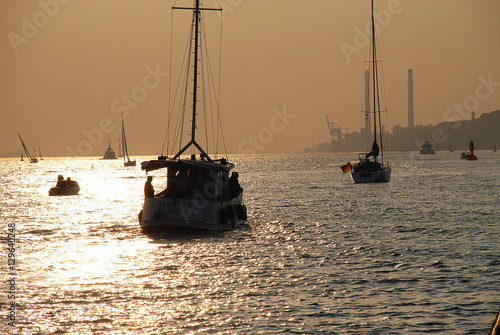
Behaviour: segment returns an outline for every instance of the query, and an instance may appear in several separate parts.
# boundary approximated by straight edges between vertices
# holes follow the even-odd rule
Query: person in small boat
[[[152,180],[153,178],[152,176],[148,176],[144,188],[145,197],[154,197],[154,188],[152,184]]]
[[[64,179],[63,175],[58,175],[58,180],[56,186],[57,188],[61,188],[63,187],[65,182]]]

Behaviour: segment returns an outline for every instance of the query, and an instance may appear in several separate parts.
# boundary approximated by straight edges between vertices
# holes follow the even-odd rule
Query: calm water
[[[460,160],[457,153],[440,152],[433,156],[404,153],[392,153],[393,179],[389,184],[353,185],[337,166],[355,158],[355,154],[268,155],[234,156],[249,211],[249,222],[235,231],[204,236],[146,236],[140,230],[136,215],[141,210],[145,175],[139,168],[124,168],[122,161],[104,161],[94,158],[68,160],[48,158],[35,165],[16,160],[0,160],[1,170],[1,303],[8,303],[9,279],[7,241],[9,223],[14,223],[16,231],[16,327],[8,326],[6,304],[1,307],[0,333],[39,334],[413,334],[486,334],[500,305],[500,231],[500,153],[479,151],[477,163]],[[48,189],[55,185],[58,173],[77,180],[81,187],[80,195],[72,197],[48,197]],[[163,179],[156,173],[155,186],[159,189]]]

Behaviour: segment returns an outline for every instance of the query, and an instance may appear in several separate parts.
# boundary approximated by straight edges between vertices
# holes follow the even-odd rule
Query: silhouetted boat
[[[136,161],[134,160],[130,160],[128,153],[128,151],[126,139],[125,130],[124,126],[123,113],[121,114],[122,122],[122,142],[121,140],[124,163],[124,166],[128,167],[131,166],[136,166]]]
[[[193,230],[212,231],[229,230],[236,226],[241,220],[246,220],[246,208],[243,204],[243,190],[238,183],[238,175],[235,171],[229,178],[230,170],[234,168],[234,164],[228,162],[227,158],[213,159],[197,141],[196,137],[197,125],[196,121],[199,114],[203,114],[198,109],[205,111],[205,104],[198,104],[198,99],[202,99],[205,92],[214,92],[206,87],[211,81],[198,80],[201,72],[210,68],[201,66],[202,60],[207,61],[200,50],[206,51],[205,40],[202,17],[202,13],[207,10],[216,11],[221,8],[203,8],[200,0],[196,0],[193,8],[179,7],[171,8],[192,10],[193,14],[192,27],[189,38],[192,51],[188,56],[184,91],[188,91],[188,83],[192,81],[192,86],[183,101],[188,101],[187,97],[191,93],[192,105],[190,141],[171,158],[162,155],[156,160],[142,162],[142,169],[148,172],[160,169],[167,169],[167,188],[155,195],[150,176],[145,186],[145,196],[143,209],[139,215],[139,221],[144,232],[159,230]],[[201,153],[199,159],[193,153],[190,159],[182,159],[181,156],[189,147]],[[183,105],[179,112],[187,113]],[[180,143],[182,139],[178,137]]]
[[[371,28],[370,59],[372,82],[373,119],[373,143],[371,149],[368,153],[360,154],[358,163],[351,165],[348,162],[351,173],[351,177],[354,183],[390,182],[392,166],[388,163],[384,163],[384,155],[383,138],[381,120],[381,115],[378,69],[377,50],[375,28],[373,0],[371,2]],[[341,168],[345,172],[347,165]],[[378,160],[379,154],[382,159]]]
[[[76,181],[70,179],[69,176],[65,181],[62,175],[58,175],[58,181],[55,187],[52,187],[49,191],[49,196],[58,196],[77,195],[81,189]]]
[[[434,146],[431,142],[429,138],[427,137],[424,141],[420,147],[420,151],[419,149],[420,154],[435,154],[435,151]]]
[[[18,135],[21,141],[25,154],[29,159],[31,163],[38,163],[38,159],[30,154],[27,148],[24,143],[22,138],[20,134],[18,132]],[[21,159],[22,160],[23,160],[22,156]]]
[[[107,160],[117,159],[117,157],[114,151],[111,147],[111,142],[112,141],[108,140],[109,144],[107,149],[102,159]]]

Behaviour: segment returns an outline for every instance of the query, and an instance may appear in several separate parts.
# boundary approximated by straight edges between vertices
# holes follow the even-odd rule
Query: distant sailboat
[[[370,58],[371,72],[373,85],[372,89],[373,113],[373,135],[374,139],[370,152],[359,155],[359,162],[352,165],[349,163],[341,167],[345,174],[348,168],[351,172],[351,177],[354,183],[389,182],[391,177],[391,165],[384,162],[383,133],[382,135],[381,114],[379,84],[378,67],[376,37],[375,32],[374,11],[373,0],[371,2],[371,51]],[[377,160],[380,154],[381,160]],[[371,156],[373,159],[369,160]]]
[[[123,113],[121,114],[122,122],[122,137],[121,141],[122,145],[122,151],[124,162],[124,166],[128,167],[129,166],[136,166],[136,161],[134,160],[130,160],[128,152],[127,144],[126,139],[125,130],[124,126]]]
[[[18,135],[21,141],[25,154],[29,159],[31,163],[38,163],[38,159],[35,157],[30,155],[30,154],[27,148],[22,139],[21,135],[18,132]],[[22,158],[21,160],[23,160]]]
[[[43,160],[40,147],[39,148],[39,156],[40,160]]]

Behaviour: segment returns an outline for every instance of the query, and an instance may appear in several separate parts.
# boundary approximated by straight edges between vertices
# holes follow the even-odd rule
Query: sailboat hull
[[[206,199],[178,198],[170,198],[166,197],[156,198],[145,198],[143,209],[139,215],[139,219],[143,232],[182,230],[189,231],[225,231],[233,229],[243,219],[240,214],[241,212],[241,194],[239,197],[223,202],[210,201]]]
[[[377,171],[351,171],[351,178],[354,183],[366,183],[385,182],[389,182],[391,178],[391,173],[392,171],[390,167],[385,167]]]

